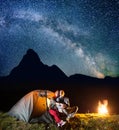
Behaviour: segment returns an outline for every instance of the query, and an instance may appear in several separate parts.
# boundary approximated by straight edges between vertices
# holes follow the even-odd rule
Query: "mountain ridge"
[[[114,78],[110,77],[105,77],[104,79],[100,79],[95,77],[88,76],[80,74],[75,74],[68,77],[59,67],[55,65],[49,66],[43,63],[37,53],[32,49],[28,49],[26,53],[23,57],[18,65],[14,68],[13,68],[8,76],[0,77],[0,81],[2,81],[3,80],[5,82],[4,80],[7,80],[7,82],[13,83],[30,82],[41,82],[45,81],[49,83],[54,82],[57,84],[62,82],[64,83],[68,82],[73,84],[73,83],[77,84],[81,83],[82,84],[86,84],[85,81],[90,83],[95,82],[107,82],[112,83],[116,81],[116,83],[119,83],[119,77]]]
[[[18,76],[19,79],[19,77],[21,78],[25,73],[25,78],[29,78],[31,76],[32,79],[37,78],[39,77],[43,79],[44,78],[49,78],[50,80],[51,76],[52,75],[59,76],[61,78],[66,78],[67,76],[55,65],[49,66],[42,63],[39,57],[35,51],[31,49],[29,49],[25,55],[23,57],[21,61],[18,66],[14,68],[11,72],[9,76]],[[60,75],[56,75],[56,73],[58,74]]]

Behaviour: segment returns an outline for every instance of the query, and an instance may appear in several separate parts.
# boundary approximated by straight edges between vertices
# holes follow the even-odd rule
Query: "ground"
[[[90,113],[86,114],[76,114],[74,118],[70,119],[69,123],[67,123],[64,127],[60,128],[57,127],[53,124],[49,124],[39,123],[31,124],[21,121],[16,120],[16,119],[11,117],[6,114],[8,113],[0,112],[0,130],[60,130],[58,129],[67,130],[119,130],[119,115],[102,115]]]

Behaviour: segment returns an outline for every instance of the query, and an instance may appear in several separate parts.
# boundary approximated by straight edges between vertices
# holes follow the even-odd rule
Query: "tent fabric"
[[[47,111],[47,108],[49,104],[49,100],[48,99],[52,98],[54,96],[54,92],[47,90],[35,90],[27,94],[16,103],[8,112],[9,115],[14,117],[20,120],[22,120],[26,122],[29,122],[30,119],[41,116],[41,115]]]
[[[30,123],[42,123],[40,122],[51,124],[49,123],[56,124],[53,118],[49,113],[47,110],[45,113],[38,117],[34,118],[33,117],[30,121]]]

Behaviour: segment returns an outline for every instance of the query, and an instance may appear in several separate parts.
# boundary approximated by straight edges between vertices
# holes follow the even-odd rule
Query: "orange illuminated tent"
[[[40,116],[47,111],[47,108],[49,104],[49,100],[47,100],[53,97],[54,97],[54,92],[47,90],[35,90],[31,92],[26,95],[22,98],[10,109],[8,113],[9,115],[18,118],[16,119],[22,120],[28,122],[29,122],[30,119],[33,118]]]

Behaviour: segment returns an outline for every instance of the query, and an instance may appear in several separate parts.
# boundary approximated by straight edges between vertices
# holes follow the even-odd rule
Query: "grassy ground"
[[[60,130],[58,129],[67,130],[119,130],[119,115],[110,115],[104,116],[96,114],[78,114],[73,118],[71,119],[69,123],[67,123],[64,127],[60,128],[57,128],[55,125],[51,124],[42,124],[44,123],[38,124],[39,123],[32,124],[26,123],[22,121],[17,121],[16,119],[9,116],[6,113],[0,112],[0,130]]]

